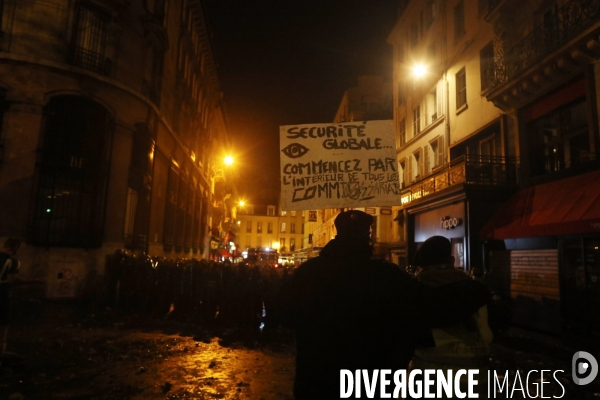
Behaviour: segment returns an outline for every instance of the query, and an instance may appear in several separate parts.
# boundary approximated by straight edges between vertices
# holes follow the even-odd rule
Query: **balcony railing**
[[[593,24],[598,22],[600,15],[600,0],[571,0],[562,6],[557,12],[551,22],[539,26],[526,36],[518,43],[506,51],[501,38],[494,39],[495,54],[494,59],[494,71],[491,80],[491,87],[496,88],[506,83],[522,71],[538,62],[546,56],[558,50],[570,40],[587,29]]]
[[[103,75],[110,75],[111,71],[111,60],[101,54],[87,50],[83,48],[75,46],[71,46],[69,52],[68,60],[69,64],[73,65],[99,73]]]
[[[413,182],[409,185],[410,189],[410,194],[403,194],[401,202],[406,203],[442,190],[458,184],[498,186],[513,186],[517,184],[518,160],[513,157],[507,157],[472,155],[464,155],[444,165],[437,170],[422,178]]]

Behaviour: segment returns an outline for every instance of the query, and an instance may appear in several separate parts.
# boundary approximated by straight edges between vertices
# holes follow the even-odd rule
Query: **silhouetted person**
[[[458,323],[442,328],[436,328],[423,333],[412,363],[412,368],[419,369],[437,369],[457,371],[463,369],[479,369],[477,391],[482,395],[486,394],[487,386],[486,379],[489,366],[490,346],[493,336],[488,324],[488,311],[485,305],[471,315]],[[413,265],[417,267],[416,276],[418,281],[433,287],[437,287],[473,279],[473,278],[462,270],[455,268],[451,242],[447,238],[440,236],[432,236],[423,243],[414,256]],[[465,391],[467,386],[467,380],[464,376],[460,383]]]
[[[445,286],[443,290],[434,289],[419,283],[396,265],[386,261],[371,259],[373,250],[369,232],[374,219],[363,211],[351,210],[339,214],[334,221],[338,235],[325,246],[318,257],[308,260],[296,270],[289,284],[281,289],[281,305],[283,321],[295,330],[297,347],[296,374],[294,393],[297,400],[337,399],[340,395],[340,370],[407,369],[415,348],[416,336],[420,329],[451,323],[471,314],[487,301],[489,295],[484,285],[471,281]],[[365,396],[364,386],[361,394]]]

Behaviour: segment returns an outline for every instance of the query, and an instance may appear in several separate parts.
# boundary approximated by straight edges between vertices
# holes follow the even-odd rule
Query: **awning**
[[[232,257],[232,254],[230,253],[225,249],[221,249],[221,252],[222,256],[227,258]]]
[[[517,193],[501,206],[490,221],[483,228],[480,233],[481,239],[485,240],[578,234],[593,233],[600,233],[600,171],[591,172],[560,180],[523,189]]]

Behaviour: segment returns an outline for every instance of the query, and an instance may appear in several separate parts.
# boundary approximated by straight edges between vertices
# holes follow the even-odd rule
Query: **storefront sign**
[[[453,229],[462,223],[462,220],[458,218],[448,217],[450,216],[446,216],[441,219],[441,228],[448,230]]]

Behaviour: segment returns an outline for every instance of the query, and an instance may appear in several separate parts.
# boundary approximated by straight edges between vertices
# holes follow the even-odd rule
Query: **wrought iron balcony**
[[[491,89],[498,88],[517,76],[526,69],[541,62],[543,58],[560,50],[572,40],[598,22],[600,17],[600,0],[571,0],[558,9],[556,14],[552,21],[538,27],[509,49],[504,49],[504,45],[500,37],[494,40],[495,55],[493,73],[491,77]]]
[[[412,182],[408,185],[409,189],[402,195],[402,203],[404,204],[459,184],[491,186],[515,186],[517,182],[519,164],[517,159],[513,157],[507,157],[472,155],[463,155],[420,179]]]
[[[71,46],[70,49],[68,59],[69,64],[73,65],[99,73],[106,76],[110,75],[112,66],[110,59],[101,54],[87,50],[83,48],[75,46]]]

